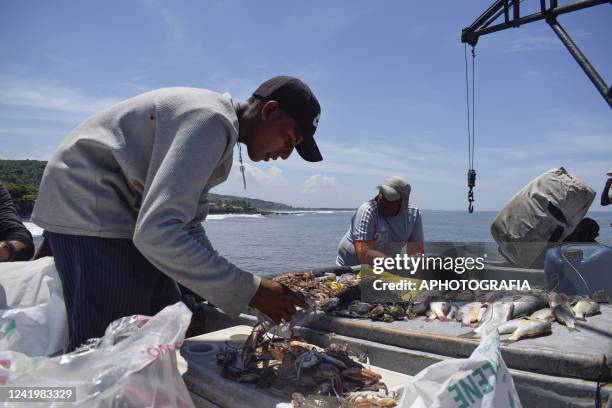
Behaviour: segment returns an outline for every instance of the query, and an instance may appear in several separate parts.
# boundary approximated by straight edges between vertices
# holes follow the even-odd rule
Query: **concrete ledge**
[[[533,372],[557,376],[570,377],[596,381],[610,382],[612,378],[610,365],[612,350],[611,342],[612,332],[608,332],[612,326],[612,307],[606,307],[603,315],[591,317],[590,322],[597,322],[596,327],[589,323],[578,322],[577,326],[582,332],[571,333],[563,326],[556,323],[553,327],[553,334],[545,337],[524,340],[501,348],[503,357],[508,367]],[[460,322],[426,322],[422,320],[398,321],[391,323],[375,322],[357,319],[331,317],[320,313],[306,325],[311,328],[390,345],[452,357],[468,357],[477,345],[477,340],[459,338],[458,335],[468,332],[471,328],[461,327]]]

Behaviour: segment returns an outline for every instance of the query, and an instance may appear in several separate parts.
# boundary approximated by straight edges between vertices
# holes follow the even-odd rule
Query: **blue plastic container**
[[[548,250],[546,256],[544,270],[546,282],[554,287],[554,282],[558,281],[555,291],[571,295],[590,295],[594,292],[604,290],[608,295],[612,295],[612,247],[602,244],[585,244],[565,244]]]

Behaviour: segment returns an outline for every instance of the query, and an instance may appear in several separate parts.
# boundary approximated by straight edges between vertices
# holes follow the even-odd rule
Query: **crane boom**
[[[509,28],[515,28],[521,25],[541,20],[546,21],[586,74],[610,107],[612,107],[612,90],[595,69],[557,20],[557,16],[571,12],[606,3],[612,4],[612,0],[581,0],[567,5],[559,6],[557,0],[540,0],[540,11],[526,16],[521,16],[521,0],[496,0],[489,8],[468,27],[462,30],[461,41],[475,46],[481,36]],[[504,21],[493,25],[502,14]]]

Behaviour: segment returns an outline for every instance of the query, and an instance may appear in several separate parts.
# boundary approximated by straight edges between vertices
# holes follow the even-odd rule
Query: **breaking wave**
[[[206,217],[206,220],[222,220],[230,218],[264,218],[264,215],[260,214],[211,214]]]

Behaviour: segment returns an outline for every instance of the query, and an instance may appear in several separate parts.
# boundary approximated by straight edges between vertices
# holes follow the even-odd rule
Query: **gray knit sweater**
[[[211,188],[226,180],[231,169],[233,148],[238,138],[238,120],[230,96],[202,89],[188,88],[165,88],[143,94],[117,104],[95,115],[70,133],[47,164],[32,217],[33,222],[52,232],[68,234],[131,239],[144,256],[170,277],[212,302],[231,316],[236,316],[246,307],[258,287],[260,279],[238,268],[219,255],[212,247],[201,224],[207,213],[207,194]]]

